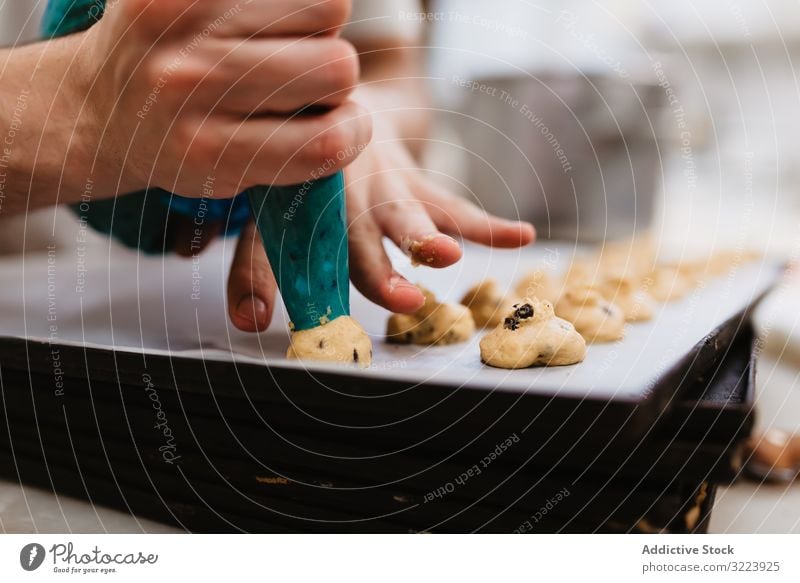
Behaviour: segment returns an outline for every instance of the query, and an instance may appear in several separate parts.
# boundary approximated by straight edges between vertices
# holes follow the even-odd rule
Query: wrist
[[[126,159],[128,152],[113,121],[114,97],[105,93],[109,88],[103,77],[104,57],[98,58],[102,53],[98,45],[98,25],[69,38],[77,43],[71,68],[74,72],[65,84],[62,101],[69,117],[74,120],[73,137],[68,146],[68,154],[73,161],[74,180],[84,188],[83,198],[91,190],[91,196],[107,198],[119,194],[137,191],[146,187],[146,181],[137,176],[127,168]]]

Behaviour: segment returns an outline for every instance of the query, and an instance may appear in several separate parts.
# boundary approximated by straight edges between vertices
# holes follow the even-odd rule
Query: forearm
[[[88,91],[81,50],[85,50],[86,34],[78,34],[64,38],[0,51],[0,217],[47,205],[76,202],[86,197],[108,197],[117,192],[118,172],[104,157],[108,152],[99,146],[101,131],[92,123],[91,103],[87,102]],[[124,190],[128,185],[123,182],[119,186]]]

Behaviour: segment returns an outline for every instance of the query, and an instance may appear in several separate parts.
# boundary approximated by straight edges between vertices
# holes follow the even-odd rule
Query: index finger
[[[248,38],[254,36],[306,36],[324,34],[335,34],[349,20],[351,0],[174,0],[167,2],[156,0],[128,0],[108,5],[106,12],[129,22],[138,24],[137,29],[154,38],[161,38],[166,30],[191,38],[191,43],[201,42],[205,37],[212,36],[232,38]],[[184,50],[189,50],[193,45],[189,44]]]
[[[350,14],[350,0],[218,0],[214,1],[204,0],[197,3],[192,9],[199,21],[207,23],[207,27],[214,27],[213,34],[230,37],[273,36],[301,36],[321,34],[335,34],[347,21]]]

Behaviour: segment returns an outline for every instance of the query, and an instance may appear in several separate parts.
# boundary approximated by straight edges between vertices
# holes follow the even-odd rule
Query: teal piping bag
[[[344,178],[341,171],[330,176],[293,186],[257,186],[248,190],[251,211],[258,227],[270,263],[291,321],[290,327],[295,331],[308,330],[350,314],[349,289],[349,275]]]
[[[344,175],[340,172],[330,176],[292,186],[259,186],[248,190],[250,206],[290,319],[291,339],[287,355],[289,359],[319,360],[368,367],[372,360],[372,344],[370,338],[357,322],[350,317],[348,248]]]

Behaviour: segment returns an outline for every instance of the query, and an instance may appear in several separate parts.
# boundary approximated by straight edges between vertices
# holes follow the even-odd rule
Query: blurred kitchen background
[[[478,0],[440,0],[433,5],[443,18],[433,25],[431,67],[439,102],[458,111],[464,149],[473,154],[466,163],[466,182],[490,209],[512,215],[516,208],[525,218],[536,218],[541,233],[596,241],[649,227],[651,218],[664,245],[752,246],[789,252],[798,245],[800,167],[797,163],[800,92],[795,66],[800,58],[800,5],[795,2],[751,2],[724,0],[654,2],[561,0],[485,2]],[[501,92],[459,87],[460,79],[476,80]],[[520,104],[503,100],[505,90]]]
[[[430,73],[440,113],[437,136],[442,140],[429,153],[427,165],[438,172],[448,162],[445,180],[494,212],[534,220],[540,235],[590,243],[648,231],[653,234],[664,258],[687,258],[723,249],[753,249],[796,265],[800,244],[800,3],[733,0],[607,1],[437,0],[430,35]],[[800,464],[800,285],[795,268],[759,309],[754,318],[766,348],[758,359],[757,455],[794,477]],[[711,523],[711,532],[800,532],[800,487],[795,483],[764,483],[742,480],[720,492]]]
[[[534,220],[541,235],[589,243],[651,231],[666,256],[685,257],[725,248],[754,249],[795,262],[800,246],[800,83],[800,2],[755,0],[587,1],[577,0],[433,0],[430,17],[404,11],[411,3],[403,0],[388,18],[427,20],[431,86],[438,114],[425,164],[437,178],[495,213]],[[797,329],[800,291],[796,278],[788,277],[756,315],[767,345],[759,368],[759,428],[786,430],[789,436],[800,429],[800,342]],[[711,530],[718,532],[800,532],[800,486],[741,481],[719,495]],[[0,44],[10,45],[35,39],[43,0],[0,0]],[[14,230],[4,229],[4,237],[17,237]]]
[[[0,45],[8,46],[37,39],[40,18],[46,4],[45,0],[0,0]]]

